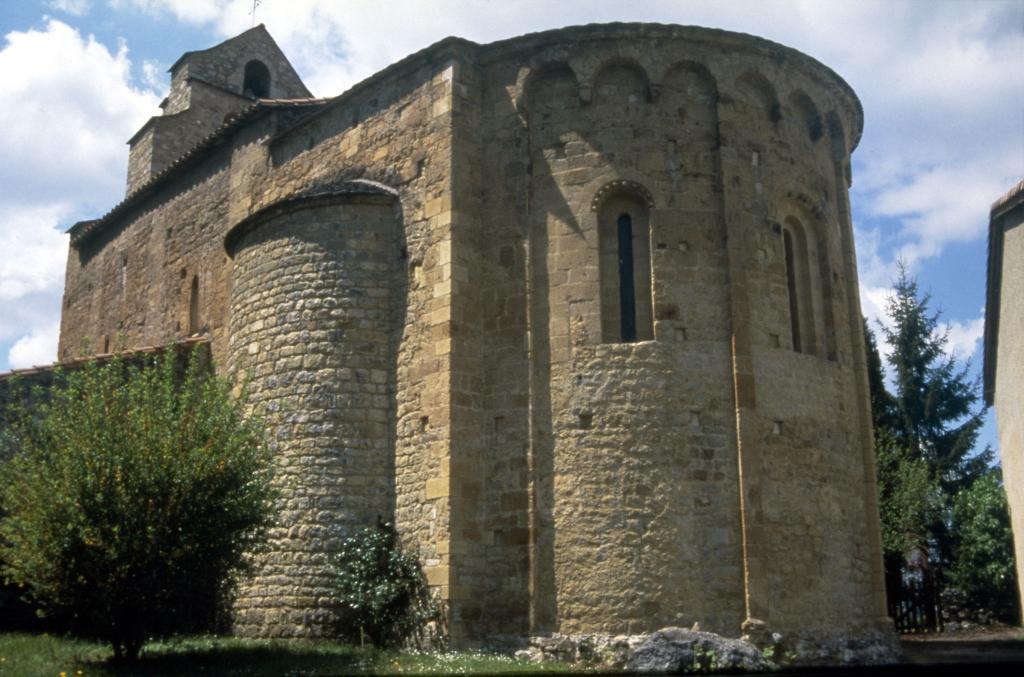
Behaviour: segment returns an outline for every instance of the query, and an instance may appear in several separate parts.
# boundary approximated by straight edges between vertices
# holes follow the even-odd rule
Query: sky
[[[796,48],[830,66],[857,91],[865,111],[865,133],[853,156],[852,204],[863,310],[872,322],[885,320],[885,302],[900,260],[931,296],[949,335],[949,349],[980,374],[984,315],[987,220],[991,204],[1024,176],[1024,0],[594,0],[259,0],[254,21],[265,24],[315,96],[333,96],[387,65],[451,34],[484,43],[530,32],[592,22],[644,21],[715,27],[757,35]],[[254,25],[253,0],[1,0],[0,15],[0,371],[55,361],[68,228],[78,220],[102,216],[124,196],[128,139],[157,109],[169,86],[168,67],[185,51],[209,47]],[[997,447],[991,414],[982,439]]]

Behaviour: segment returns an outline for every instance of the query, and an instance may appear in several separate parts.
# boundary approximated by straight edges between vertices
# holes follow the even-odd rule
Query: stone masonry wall
[[[230,262],[222,246],[226,225],[230,167],[228,152],[213,153],[204,166],[186,177],[168,183],[141,208],[68,253],[58,355],[61,360],[105,352],[167,343],[188,336],[192,280],[197,279],[199,328],[211,337],[215,362],[222,362],[226,354]]]
[[[452,99],[455,56],[445,49],[433,56],[394,66],[380,76],[374,87],[356,87],[317,117],[279,137],[270,147],[256,143],[238,148],[235,160],[239,184],[231,200],[232,221],[237,222],[277,201],[307,189],[315,191],[345,180],[370,180],[391,186],[398,194],[404,250],[399,253],[408,287],[406,303],[395,311],[400,314],[394,350],[396,355],[395,420],[395,523],[405,547],[420,555],[429,584],[441,599],[450,601],[453,546],[450,507],[452,467],[450,433],[452,315],[451,294],[453,270],[451,179],[452,165]]]
[[[210,49],[188,53],[176,64],[165,114],[173,114],[189,106],[188,99],[183,92],[193,86],[189,79],[198,79],[225,90],[242,95],[245,65],[250,61],[257,60],[267,66],[271,76],[270,98],[299,98],[312,96],[265,28],[261,24],[241,34]],[[194,104],[194,91],[191,99]]]
[[[103,343],[125,347],[163,343],[189,331],[189,291],[192,278],[198,275],[200,328],[211,333],[215,363],[225,365],[231,265],[222,244],[232,226],[280,200],[350,179],[369,179],[394,185],[399,193],[404,245],[395,255],[402,264],[409,288],[407,304],[395,307],[401,332],[395,337],[396,371],[396,523],[408,548],[421,554],[430,583],[445,600],[449,593],[449,385],[451,253],[450,220],[452,54],[443,53],[394,68],[377,79],[376,88],[354,89],[319,116],[268,143],[267,138],[285,123],[281,115],[268,115],[232,134],[228,143],[208,155],[202,166],[162,185],[160,191],[69,254],[60,354],[101,351]],[[127,255],[126,286],[139,292],[121,302],[122,261]]]
[[[173,67],[170,92],[162,104],[163,113],[147,122],[148,131],[132,138],[130,144],[127,192],[132,193],[221,126],[229,114],[237,112],[252,103],[252,99],[243,95],[244,71],[248,61],[257,60],[266,65],[271,77],[269,98],[302,98],[312,96],[262,24],[213,48],[185,54]]]
[[[244,635],[277,636],[329,636],[336,621],[331,600],[329,561],[345,537],[394,513],[394,386],[395,362],[391,338],[396,329],[394,307],[401,304],[405,280],[398,254],[401,244],[390,198],[355,196],[338,205],[314,206],[268,219],[237,242],[231,301],[230,371],[248,380],[252,410],[266,422],[277,457],[276,484],[281,493],[267,552],[256,558],[257,573],[240,586],[234,632]]]
[[[127,193],[132,193],[169,166],[198,143],[223,125],[229,116],[252,104],[251,100],[211,86],[197,80],[189,82],[190,99],[189,108],[173,114],[166,113],[162,116],[152,118],[147,124],[148,129],[141,135],[134,137],[130,146],[127,185]]]

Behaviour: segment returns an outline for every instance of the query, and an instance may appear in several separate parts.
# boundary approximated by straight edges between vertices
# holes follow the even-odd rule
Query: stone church
[[[250,379],[251,404],[267,421],[279,461],[278,524],[252,578],[243,582],[235,611],[235,632],[252,636],[318,636],[333,620],[325,564],[343,537],[381,517],[394,522],[405,546],[419,553],[430,586],[446,606],[453,645],[473,647],[498,636],[620,634],[691,625],[730,636],[756,628],[844,646],[891,631],[886,615],[864,346],[849,201],[850,156],[862,132],[862,109],[855,93],[834,71],[800,52],[750,35],[675,25],[609,24],[551,30],[484,45],[450,37],[401,60],[333,98],[313,98],[263,26],[177,60],[163,111],[131,137],[126,197],[105,215],[72,227],[59,351],[62,360],[205,336],[220,372]]]

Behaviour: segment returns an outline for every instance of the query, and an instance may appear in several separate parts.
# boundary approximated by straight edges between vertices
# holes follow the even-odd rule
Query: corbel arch
[[[533,68],[521,70],[518,79],[517,88],[520,94],[516,107],[528,117],[545,109],[564,110],[577,108],[579,104],[580,90],[579,80],[575,71],[570,64],[564,61],[546,61]]]
[[[764,75],[756,71],[746,71],[736,81],[736,88],[742,97],[762,110],[767,120],[773,124],[777,123],[782,119],[782,115],[776,90]]]
[[[789,107],[794,113],[797,121],[801,124],[807,139],[813,144],[817,143],[824,134],[824,125],[821,113],[811,98],[803,90],[797,89],[790,93],[788,99]]]
[[[621,57],[614,57],[601,63],[595,71],[590,83],[590,97],[594,105],[616,105],[639,104],[653,100],[653,92],[647,71],[640,63],[633,59]]]

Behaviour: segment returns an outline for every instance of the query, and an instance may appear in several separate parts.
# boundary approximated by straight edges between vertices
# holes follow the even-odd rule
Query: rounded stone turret
[[[401,271],[399,239],[392,197],[372,191],[367,194],[322,195],[271,207],[237,227],[228,236],[228,250],[234,258],[230,312],[229,369],[247,381],[251,407],[265,420],[277,463],[275,482],[280,494],[267,550],[256,555],[256,574],[241,585],[236,606],[235,632],[246,636],[321,636],[331,633],[334,616],[327,565],[344,537],[393,514],[394,363],[395,311],[400,290],[395,271]]]

